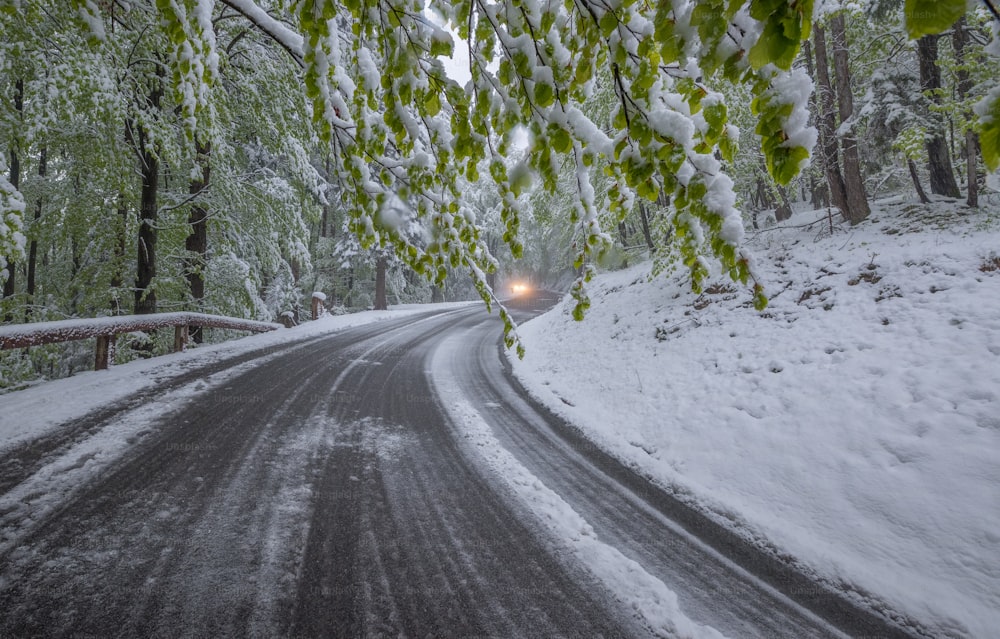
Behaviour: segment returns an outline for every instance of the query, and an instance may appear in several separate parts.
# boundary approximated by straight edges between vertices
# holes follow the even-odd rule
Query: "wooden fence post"
[[[113,335],[100,335],[96,338],[95,363],[95,371],[108,369],[111,350],[110,345]]]
[[[317,291],[312,294],[312,304],[311,308],[312,312],[312,320],[316,320],[325,312],[325,308],[323,305],[326,299],[326,295],[319,291]]]
[[[189,325],[184,324],[175,326],[174,352],[183,352],[185,349],[188,341],[189,333]]]

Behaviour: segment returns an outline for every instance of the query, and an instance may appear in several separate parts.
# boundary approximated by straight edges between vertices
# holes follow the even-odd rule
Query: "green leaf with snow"
[[[606,10],[599,22],[601,32],[604,38],[609,38],[618,26],[619,21],[613,10]]]
[[[424,101],[424,107],[426,114],[430,117],[435,117],[440,111],[441,107],[440,96],[435,90],[429,90],[425,96]]]
[[[811,23],[813,0],[802,0],[791,2],[784,0],[758,0],[750,4],[751,16],[764,23],[764,29],[757,42],[750,50],[748,58],[753,68],[759,69],[771,63],[782,69],[789,70],[797,55],[802,41],[808,39],[811,29]]]
[[[984,99],[981,105],[977,105],[977,111],[980,115],[978,131],[980,138],[980,144],[984,162],[990,171],[997,171],[1000,167],[1000,89],[996,89]]]
[[[431,42],[431,55],[435,57],[451,57],[453,54],[453,44],[450,38],[446,39],[433,39]]]
[[[539,82],[535,84],[534,95],[536,106],[542,108],[546,108],[552,105],[555,98],[555,94],[552,85],[545,82]]]
[[[948,29],[958,21],[965,13],[967,4],[965,0],[906,0],[904,6],[904,16],[907,33],[910,39],[917,39],[925,35],[938,34]]]

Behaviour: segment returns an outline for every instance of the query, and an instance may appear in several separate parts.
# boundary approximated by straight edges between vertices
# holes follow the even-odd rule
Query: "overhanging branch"
[[[224,5],[236,11],[243,16],[262,32],[268,36],[288,53],[300,68],[305,68],[304,60],[303,39],[301,35],[293,31],[262,9],[252,0],[220,0]]]

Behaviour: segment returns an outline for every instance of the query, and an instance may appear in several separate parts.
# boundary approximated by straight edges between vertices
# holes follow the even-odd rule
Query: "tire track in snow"
[[[425,377],[425,357],[448,332],[483,322],[481,314],[473,313],[425,331],[398,335],[385,351],[372,356],[380,365],[363,368],[342,388],[351,401],[336,405],[335,420],[350,425],[354,438],[329,463],[319,491],[304,566],[328,563],[314,578],[302,580],[313,588],[303,593],[288,634],[313,636],[322,631],[334,636],[620,636],[631,633],[613,610],[607,608],[584,578],[569,573],[540,546],[458,448],[433,399]],[[345,475],[356,480],[346,495],[343,488]]]
[[[661,581],[647,572],[640,564],[621,553],[617,548],[600,540],[589,523],[556,493],[546,486],[503,447],[477,409],[467,401],[454,376],[453,364],[459,347],[463,345],[458,338],[441,345],[436,354],[431,367],[437,392],[455,426],[458,438],[464,441],[471,454],[479,458],[531,513],[540,524],[554,538],[556,545],[571,555],[606,586],[612,595],[634,613],[653,634],[659,637],[701,639],[720,639],[724,636],[713,628],[692,622],[681,610],[676,594]]]
[[[515,515],[460,450],[431,397],[424,370],[424,357],[450,329],[483,321],[479,309],[402,323],[389,331],[343,333],[220,378],[216,384],[175,405],[133,444],[108,441],[114,453],[88,467],[33,474],[15,485],[15,491],[58,487],[60,496],[48,510],[29,500],[19,506],[28,517],[12,523],[16,540],[0,558],[0,635],[191,636],[353,636],[355,628],[373,636],[620,636],[636,634],[587,576],[566,569]],[[56,469],[96,436],[70,446],[68,453],[52,453],[42,466]]]

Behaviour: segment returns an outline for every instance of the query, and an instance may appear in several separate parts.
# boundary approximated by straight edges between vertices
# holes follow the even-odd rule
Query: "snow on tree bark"
[[[9,180],[10,190],[19,196],[21,208],[18,212],[12,211],[11,219],[7,223],[8,228],[17,229],[13,232],[20,235],[24,210],[23,199],[19,193],[21,172],[20,163],[20,155],[21,151],[19,143],[16,138],[12,144],[10,151]],[[5,255],[3,262],[5,278],[3,282],[2,297],[6,299],[14,296],[16,292],[16,286],[17,264],[18,258],[23,257],[23,234],[22,236],[20,250],[10,252]],[[24,83],[22,78],[18,78],[15,83],[14,102],[15,117],[19,120],[23,120],[24,96]],[[8,307],[4,314],[4,322],[13,322],[13,307]],[[12,233],[12,239],[16,239]]]
[[[966,49],[970,38],[966,19],[964,17],[954,25],[952,33],[952,40],[955,56],[957,81],[955,86],[958,99],[963,102],[970,96],[973,85],[967,65]],[[971,126],[965,130],[965,150],[967,185],[967,205],[974,208],[978,207],[978,136]],[[971,120],[971,112],[965,114],[967,118]]]

